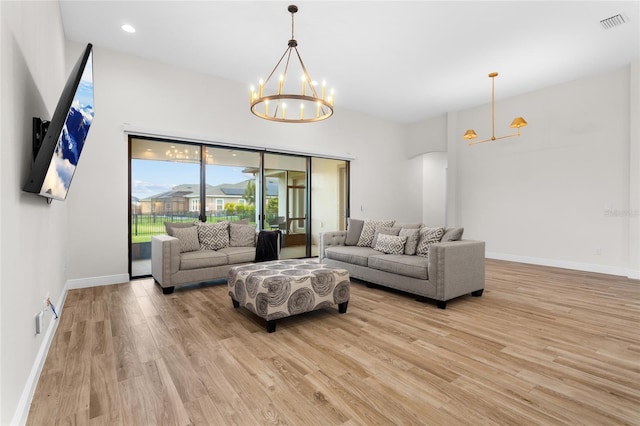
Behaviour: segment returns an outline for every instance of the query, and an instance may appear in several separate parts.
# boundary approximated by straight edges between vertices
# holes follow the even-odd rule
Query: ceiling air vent
[[[627,22],[628,21],[623,15],[619,14],[618,14],[602,20],[600,22],[604,30],[609,29],[610,29],[623,24]]]

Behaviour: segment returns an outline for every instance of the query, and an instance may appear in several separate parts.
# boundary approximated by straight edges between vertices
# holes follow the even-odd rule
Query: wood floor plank
[[[486,288],[482,297],[463,296],[448,303],[446,310],[436,309],[434,302],[420,303],[409,295],[352,282],[349,309],[345,315],[328,308],[279,320],[276,333],[266,333],[264,321],[245,309],[233,309],[225,283],[183,287],[166,296],[152,280],[140,280],[122,284],[69,291],[31,406],[27,424],[152,425],[370,425],[375,424],[484,425],[527,424],[640,425],[640,282],[621,277],[491,260],[486,261]]]

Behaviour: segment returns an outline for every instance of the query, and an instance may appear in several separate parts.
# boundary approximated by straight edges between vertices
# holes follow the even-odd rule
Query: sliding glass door
[[[295,258],[308,257],[310,254],[307,247],[308,238],[307,219],[308,204],[307,195],[307,181],[308,157],[280,154],[264,153],[264,178],[266,190],[263,200],[265,207],[265,220],[264,229],[280,229],[283,235],[281,258]]]
[[[280,230],[283,236],[281,258],[303,258],[317,255],[317,246],[320,232],[346,229],[346,219],[348,212],[348,161],[219,146],[135,137],[130,137],[130,201],[129,232],[130,274],[132,278],[151,275],[151,253],[150,242],[153,235],[165,234],[165,222],[222,221],[243,221],[256,225],[256,229]]]
[[[199,210],[193,202],[192,194],[197,194],[199,190],[201,156],[200,147],[188,144],[132,138],[130,143],[130,273],[132,277],[149,275],[151,271],[150,261],[151,257],[151,236],[165,233],[164,222],[192,222],[199,218]]]

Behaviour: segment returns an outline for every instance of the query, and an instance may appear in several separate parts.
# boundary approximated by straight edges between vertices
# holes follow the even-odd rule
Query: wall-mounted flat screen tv
[[[74,66],[61,95],[52,118],[49,122],[34,118],[33,144],[34,160],[30,174],[23,190],[27,192],[34,193],[51,199],[65,200],[89,131],[94,117],[94,91],[92,53],[92,45],[88,44]]]

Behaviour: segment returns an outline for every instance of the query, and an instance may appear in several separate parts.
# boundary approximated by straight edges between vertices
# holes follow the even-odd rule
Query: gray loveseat
[[[156,283],[160,285],[164,294],[170,294],[178,286],[227,278],[229,270],[234,266],[254,262],[256,258],[256,248],[258,237],[255,226],[244,223],[217,222],[212,224],[204,223],[195,223],[179,224],[165,223],[168,235],[161,235],[153,236],[151,241],[152,275]],[[279,248],[279,241],[275,246]]]
[[[418,301],[426,298],[435,300],[439,309],[445,309],[448,300],[464,295],[481,296],[485,285],[485,245],[484,241],[461,240],[462,228],[437,229],[424,227],[419,224],[393,224],[389,226],[373,225],[374,231],[373,241],[368,244],[358,235],[366,233],[367,229],[362,229],[364,221],[350,219],[349,231],[324,232],[320,236],[319,258],[321,263],[348,270],[351,277],[370,283],[403,291],[419,296]],[[392,237],[382,237],[385,241],[392,240],[396,241],[401,254],[379,244],[380,233],[396,234]],[[412,246],[407,250],[407,243],[422,247],[422,253],[415,253]],[[416,232],[409,229],[417,229],[418,242],[415,241]],[[415,238],[412,244],[409,234]],[[405,249],[399,248],[404,243]],[[372,226],[368,226],[370,234]]]

